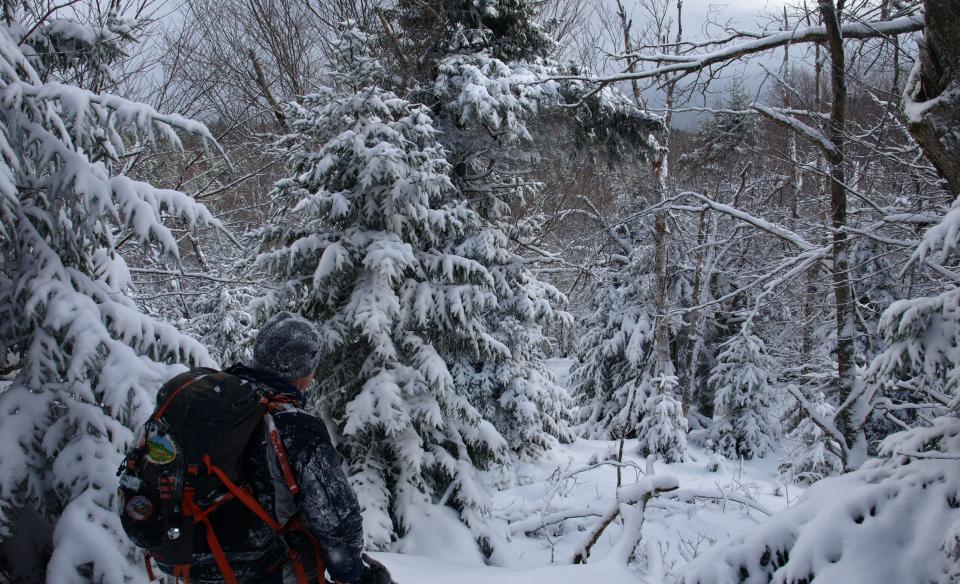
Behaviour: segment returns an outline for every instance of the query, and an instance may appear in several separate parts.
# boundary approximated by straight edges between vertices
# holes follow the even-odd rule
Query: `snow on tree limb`
[[[721,212],[769,233],[794,245],[802,251],[812,251],[819,250],[820,246],[815,245],[807,241],[800,235],[783,227],[725,204],[717,202],[699,193],[686,191],[679,194],[676,198],[690,197],[696,199],[715,211]]]
[[[698,72],[711,66],[790,44],[823,42],[828,39],[827,26],[807,26],[788,31],[779,31],[765,34],[759,38],[725,47],[705,54],[670,57],[679,61],[668,65],[635,72],[593,77],[577,76],[556,77],[560,79],[575,79],[603,85],[633,79],[648,79],[666,75],[681,77]],[[915,14],[890,20],[864,23],[851,23],[842,25],[842,34],[845,39],[864,39],[879,38],[919,31],[924,28],[923,14]],[[641,55],[629,55],[630,58],[639,58]]]
[[[837,156],[837,150],[833,143],[819,130],[800,121],[793,117],[777,111],[775,109],[759,103],[754,103],[750,107],[774,122],[785,126],[799,133],[807,138],[820,148],[828,158]]]
[[[785,387],[804,409],[810,419],[822,430],[829,435],[843,448],[846,443],[842,434],[836,427],[832,419],[828,419],[822,416],[816,405],[808,400],[799,389],[791,385]]]
[[[636,483],[617,489],[616,499],[603,514],[600,522],[584,539],[572,556],[571,563],[577,564],[586,562],[590,555],[590,551],[608,526],[622,513],[625,518],[623,532],[619,540],[604,559],[626,564],[640,540],[644,509],[650,498],[664,492],[674,491],[679,488],[678,478],[670,475],[646,476]]]

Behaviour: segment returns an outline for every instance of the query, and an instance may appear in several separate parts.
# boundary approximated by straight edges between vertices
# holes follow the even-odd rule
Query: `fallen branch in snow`
[[[646,470],[642,468],[637,464],[631,461],[626,461],[622,462],[614,460],[605,460],[568,472],[557,479],[561,481],[574,477],[578,474],[592,470],[604,466],[615,466],[618,470],[625,467],[628,468],[632,468],[642,474],[646,474]]]
[[[598,510],[593,510],[589,506],[585,508],[571,509],[548,514],[544,516],[531,517],[527,519],[514,522],[509,525],[511,535],[517,535],[532,532],[545,527],[571,519],[600,516],[603,514]]]
[[[947,453],[929,452],[914,452],[894,450],[893,453],[894,456],[903,456],[911,458],[940,460],[960,460],[960,455]]]
[[[584,507],[559,511],[540,516],[532,517],[510,523],[509,527],[511,535],[516,535],[530,533],[546,527],[572,519],[580,519],[588,517],[606,517],[611,509],[606,509],[607,513],[602,512],[594,506],[588,505]],[[770,510],[758,502],[749,498],[733,494],[696,489],[677,489],[662,497],[668,500],[675,500],[682,503],[689,503],[696,499],[704,499],[714,501],[728,501],[740,504],[768,516],[773,515]]]
[[[735,494],[711,492],[706,490],[688,489],[679,489],[670,493],[665,498],[687,501],[694,499],[705,499],[721,501],[731,501],[753,509],[762,513],[768,516],[772,515],[771,511],[756,501]]]
[[[632,555],[641,538],[641,529],[643,521],[643,513],[647,503],[654,495],[679,489],[679,483],[676,477],[664,475],[662,476],[647,476],[634,484],[617,489],[616,499],[604,513],[599,524],[590,532],[585,540],[576,550],[571,560],[573,564],[584,564],[590,555],[590,551],[607,527],[620,515],[624,516],[623,534],[605,559],[625,563]]]

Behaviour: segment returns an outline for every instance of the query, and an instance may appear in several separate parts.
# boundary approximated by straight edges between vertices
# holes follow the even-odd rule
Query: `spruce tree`
[[[122,530],[116,508],[116,470],[137,428],[153,410],[155,393],[164,381],[185,369],[180,363],[213,365],[204,347],[173,328],[142,314],[130,296],[132,275],[120,250],[121,241],[139,242],[143,252],[179,262],[177,238],[164,221],[180,219],[180,227],[216,223],[206,209],[181,192],[160,189],[115,173],[130,144],[145,145],[164,139],[179,148],[178,129],[212,144],[206,128],[174,115],[161,115],[148,106],[52,80],[106,76],[137,23],[111,14],[102,28],[59,19],[29,30],[15,22],[0,23],[0,90],[7,97],[0,102],[0,302],[0,369],[16,370],[12,383],[0,396],[0,540],[34,540],[49,529],[48,555],[21,558],[32,581],[125,583],[144,579],[142,565]]]
[[[839,474],[843,472],[842,461],[838,455],[839,445],[829,436],[808,416],[802,416],[797,425],[786,436],[787,446],[779,467],[780,473],[793,482],[809,485],[825,477]],[[817,414],[823,419],[831,420],[836,409],[826,401],[823,392],[818,392],[812,402],[815,406]]]
[[[713,421],[709,430],[709,436],[715,450],[729,459],[762,457],[773,449],[773,443],[776,433],[773,417],[772,375],[773,361],[767,354],[762,340],[745,328],[741,332],[723,343],[708,381],[714,393],[715,400]]]
[[[658,373],[654,345],[654,307],[653,300],[655,279],[651,271],[652,247],[643,240],[644,234],[628,230],[622,235],[625,243],[634,242],[624,265],[611,269],[595,297],[596,307],[577,346],[577,361],[571,373],[574,397],[580,407],[580,433],[587,437],[597,439],[639,438],[638,453],[670,462],[682,460],[686,449],[687,422],[680,403],[674,396],[678,380],[676,376]],[[624,205],[637,204],[634,200]]]
[[[257,263],[276,278],[279,287],[256,303],[261,318],[281,310],[293,310],[318,323],[325,339],[324,355],[317,377],[319,409],[330,414],[342,435],[349,478],[360,500],[368,544],[382,548],[403,534],[434,502],[442,501],[456,508],[479,542],[495,551],[505,537],[489,520],[490,496],[476,472],[489,463],[504,460],[508,447],[503,437],[465,395],[487,363],[510,359],[510,350],[489,326],[488,313],[497,309],[501,291],[496,275],[487,268],[504,252],[451,181],[452,170],[428,109],[397,97],[377,84],[383,68],[371,54],[366,34],[348,25],[335,46],[337,56],[332,85],[285,109],[295,133],[291,147],[291,176],[278,182],[273,192],[283,217],[262,231],[263,250]]]
[[[493,279],[496,298],[495,308],[485,315],[490,334],[507,350],[489,356],[481,363],[465,363],[454,366],[457,383],[467,386],[467,397],[507,438],[513,452],[522,458],[536,458],[557,441],[571,441],[569,399],[565,391],[552,382],[544,364],[548,343],[544,329],[557,321],[569,321],[569,316],[559,310],[567,300],[555,287],[537,279],[521,256],[521,235],[511,211],[543,186],[526,178],[531,155],[523,151],[536,150],[526,124],[539,108],[559,101],[558,85],[543,79],[553,69],[544,60],[554,43],[534,22],[535,6],[524,0],[457,0],[450,2],[400,2],[393,13],[402,27],[416,38],[431,38],[412,97],[430,106],[436,117],[441,142],[452,167],[451,179],[482,223],[478,236],[488,247],[482,260]]]
[[[686,424],[680,403],[672,396],[678,380],[671,372],[661,372],[655,352],[655,325],[656,319],[653,233],[632,222],[609,227],[610,246],[603,276],[594,298],[595,311],[584,323],[584,332],[577,346],[577,361],[571,373],[574,397],[579,407],[581,435],[604,440],[639,436],[639,453],[672,461],[681,459],[686,448]],[[613,178],[616,216],[628,217],[640,211],[652,194],[649,186],[652,180],[643,170],[658,151],[657,139],[663,136],[662,120],[636,108],[629,100],[614,92],[602,92],[588,102],[578,121],[585,147],[602,149],[603,155],[631,169]],[[683,285],[670,285],[667,294],[683,289]],[[563,89],[569,98],[576,94],[573,87]]]
[[[625,435],[635,435],[637,423],[649,394],[650,363],[652,358],[653,324],[649,303],[653,282],[650,274],[645,272],[646,263],[642,262],[613,275],[597,293],[596,308],[577,346],[577,361],[571,373],[575,396],[581,408],[580,434],[593,439],[615,439]]]

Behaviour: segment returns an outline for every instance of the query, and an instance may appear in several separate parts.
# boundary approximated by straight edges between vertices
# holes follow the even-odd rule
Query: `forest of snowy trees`
[[[116,470],[165,381],[191,367],[248,363],[259,325],[286,310],[316,322],[324,347],[309,407],[326,422],[361,506],[366,547],[382,552],[418,553],[433,515],[455,523],[485,564],[524,568],[519,539],[537,540],[553,564],[589,564],[607,544],[606,558],[651,583],[953,583],[960,580],[960,202],[960,4],[955,0],[773,0],[730,12],[688,0],[4,0],[0,42],[0,582],[146,582],[142,555],[125,536],[117,514]],[[728,503],[763,516],[751,528],[702,537],[676,560],[644,527],[644,516],[667,509],[670,517]],[[711,473],[761,463],[783,504],[773,513],[744,487],[729,492],[685,483],[688,467]],[[555,508],[564,486],[589,470],[617,477],[595,497],[610,507]],[[542,487],[546,503],[536,518],[503,506],[506,489]],[[570,466],[561,453],[595,447],[604,451]],[[557,469],[540,486],[524,474],[537,465]],[[619,539],[603,544],[613,524]]]

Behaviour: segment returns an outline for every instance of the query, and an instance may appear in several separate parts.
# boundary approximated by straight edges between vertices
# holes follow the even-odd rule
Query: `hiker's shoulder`
[[[326,426],[321,419],[298,406],[293,404],[283,403],[272,407],[272,414],[279,431],[286,436],[294,437],[303,440],[318,439],[329,443],[329,436]]]
[[[267,372],[254,369],[241,365],[235,365],[224,370],[223,374],[231,376],[239,381],[253,385],[259,393],[272,401],[289,403],[302,408],[304,404],[304,399],[302,393],[288,381]]]

